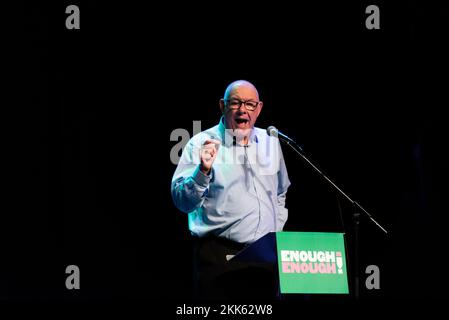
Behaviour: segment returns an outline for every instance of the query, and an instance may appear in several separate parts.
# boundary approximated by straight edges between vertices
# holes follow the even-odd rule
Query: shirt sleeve
[[[282,151],[279,144],[280,154],[280,167],[278,173],[278,180],[277,201],[278,211],[277,220],[276,231],[282,231],[283,228],[287,220],[288,216],[288,210],[285,206],[286,202],[286,196],[288,188],[291,185],[288,175]]]
[[[213,175],[213,168],[208,176],[200,171],[199,147],[195,146],[190,140],[184,149],[180,160],[173,177],[171,187],[172,198],[176,207],[183,212],[188,213],[193,211],[201,207],[208,193],[209,185]]]

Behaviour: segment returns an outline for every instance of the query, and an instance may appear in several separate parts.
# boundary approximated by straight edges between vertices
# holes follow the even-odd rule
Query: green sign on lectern
[[[349,294],[348,286],[346,262],[345,256],[344,233],[291,232],[277,232],[276,237],[278,260],[280,287],[281,293],[314,293]]]

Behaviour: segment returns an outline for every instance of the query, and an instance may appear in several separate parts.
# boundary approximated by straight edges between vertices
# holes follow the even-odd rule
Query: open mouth
[[[249,121],[250,120],[239,118],[241,119],[235,119],[235,122],[239,125],[244,124],[242,125],[246,125]]]

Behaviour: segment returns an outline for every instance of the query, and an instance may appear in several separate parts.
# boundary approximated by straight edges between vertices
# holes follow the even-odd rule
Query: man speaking
[[[290,183],[280,145],[278,139],[268,136],[265,130],[254,127],[256,121],[262,110],[263,104],[254,85],[247,81],[240,80],[232,83],[228,86],[223,97],[219,102],[222,115],[219,124],[196,135],[187,143],[173,177],[171,189],[174,202],[178,209],[188,214],[189,228],[197,243],[196,250],[200,292],[211,298],[211,290],[220,298],[228,295],[225,288],[229,283],[229,279],[224,275],[233,268],[226,260],[244,247],[270,232],[282,230],[288,216],[288,211],[285,206],[286,194]],[[248,289],[256,289],[254,283],[242,283],[252,277],[243,277],[239,280],[240,290],[233,286],[235,292],[243,293],[242,286]]]

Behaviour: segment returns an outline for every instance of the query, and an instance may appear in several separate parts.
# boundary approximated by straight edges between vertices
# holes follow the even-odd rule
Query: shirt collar
[[[222,116],[220,120],[218,128],[223,145],[224,144],[227,146],[232,146],[236,144],[235,141],[235,137],[232,133],[232,130],[226,130],[226,128],[224,122],[224,117]],[[258,143],[258,139],[255,128],[253,127],[250,134],[248,145],[251,145],[252,142]]]

